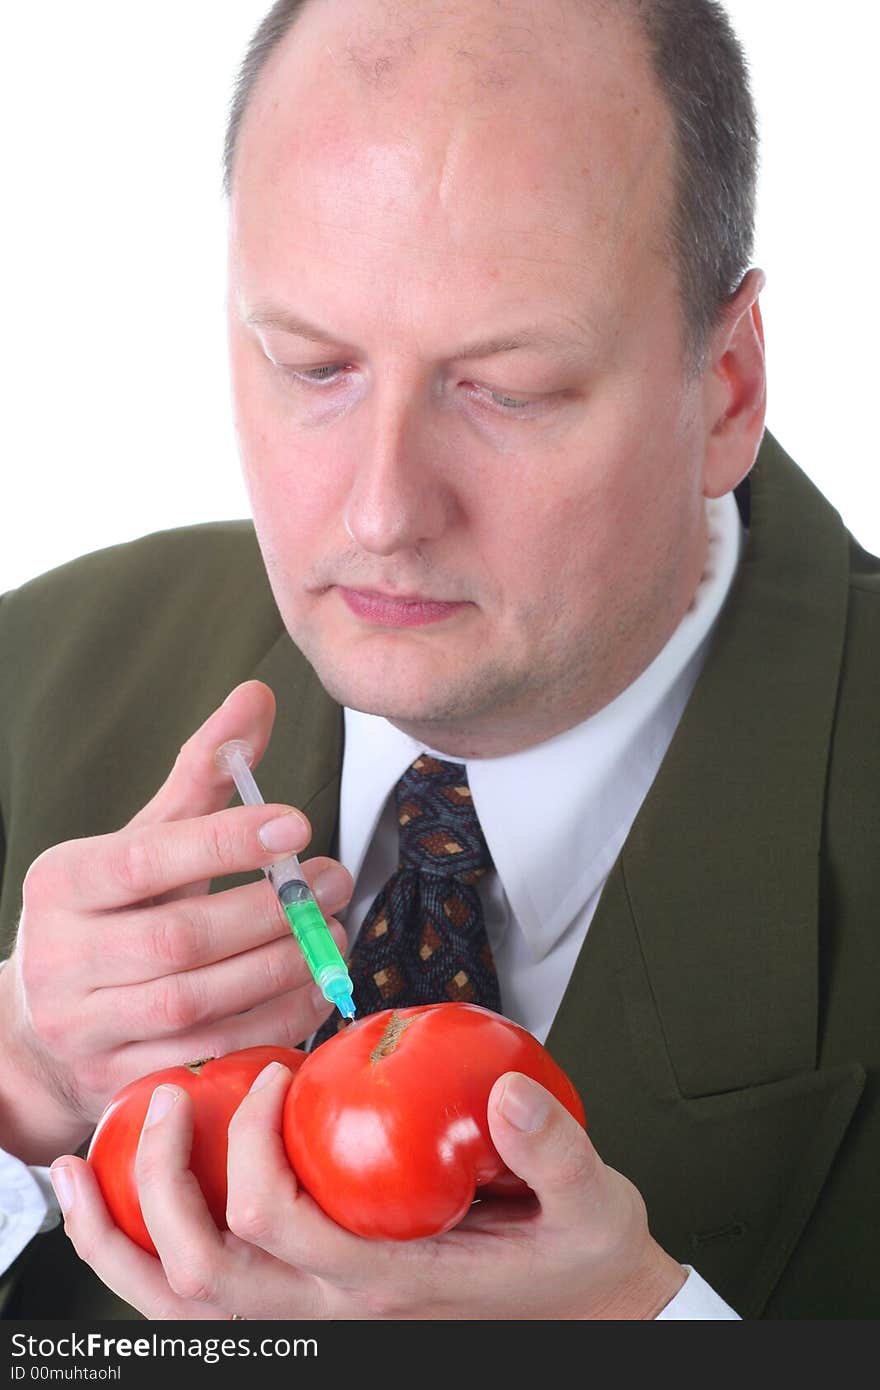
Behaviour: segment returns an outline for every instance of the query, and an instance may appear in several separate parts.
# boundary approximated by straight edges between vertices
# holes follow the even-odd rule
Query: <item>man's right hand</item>
[[[43,852],[30,868],[23,887],[23,910],[13,954],[0,975],[0,1145],[29,1163],[49,1163],[58,1153],[75,1149],[86,1139],[105,1104],[124,1083],[161,1068],[260,1044],[298,1046],[332,1011],[315,985],[271,886],[265,879],[209,895],[210,881],[225,875],[261,869],[284,852],[302,853],[312,833],[306,817],[284,805],[227,808],[234,791],[229,776],[216,769],[214,753],[229,738],[242,739],[254,749],[256,766],[268,743],[276,710],[272,691],[260,681],[241,684],[185,743],[165,784],[125,828],[110,834],[63,843]],[[351,875],[333,859],[314,858],[302,866],[326,916],[343,908],[351,895]],[[270,822],[280,838],[267,850],[259,835]],[[346,936],[339,922],[329,922],[342,952]]]

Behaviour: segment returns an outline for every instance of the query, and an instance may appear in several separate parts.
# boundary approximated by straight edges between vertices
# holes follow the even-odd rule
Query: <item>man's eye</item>
[[[506,410],[519,410],[524,409],[533,403],[532,401],[518,398],[509,395],[505,393],[492,391],[488,393],[493,402],[500,407]]]
[[[308,383],[319,385],[334,381],[343,373],[349,370],[346,366],[338,364],[329,364],[298,370],[294,368],[293,373],[295,377]]]
[[[270,358],[274,365],[287,380],[295,384],[319,387],[328,386],[334,384],[344,375],[353,370],[351,364],[341,363],[322,364],[312,367],[296,367]]]
[[[531,410],[537,412],[545,402],[545,397],[521,397],[469,381],[460,383],[479,405],[496,413],[520,413],[527,416]]]

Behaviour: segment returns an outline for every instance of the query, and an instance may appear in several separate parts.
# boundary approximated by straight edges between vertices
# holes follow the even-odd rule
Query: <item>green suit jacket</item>
[[[666,757],[608,882],[546,1044],[584,1097],[590,1131],[603,1159],[632,1179],[645,1197],[653,1234],[678,1260],[694,1265],[745,1318],[871,1318],[880,1313],[880,990],[880,564],[849,537],[836,513],[768,435],[739,501],[750,527],[747,550],[704,669]],[[0,789],[5,845],[0,931],[7,950],[19,915],[22,877],[35,856],[52,843],[117,829],[156,791],[183,741],[239,680],[258,676],[274,688],[278,720],[260,775],[266,798],[300,804],[312,820],[316,853],[333,850],[344,726],[340,714],[282,628],[249,522],[234,522],[167,532],[85,557],[23,586],[0,606]],[[6,1280],[6,1317],[133,1316],[81,1266],[61,1230],[34,1240]]]

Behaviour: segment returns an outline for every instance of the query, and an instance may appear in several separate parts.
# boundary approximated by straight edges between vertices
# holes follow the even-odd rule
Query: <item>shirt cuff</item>
[[[0,1273],[8,1269],[35,1235],[50,1230],[60,1222],[60,1212],[53,1192],[48,1167],[30,1167],[14,1156],[0,1149]]]
[[[691,1266],[684,1265],[687,1277],[681,1289],[658,1315],[656,1320],[741,1320],[738,1315],[706,1282]]]

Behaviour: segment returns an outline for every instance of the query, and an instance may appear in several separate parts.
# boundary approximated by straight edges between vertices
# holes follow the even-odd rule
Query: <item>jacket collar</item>
[[[749,541],[704,669],[616,866],[622,892],[604,895],[582,953],[587,970],[592,938],[603,918],[625,912],[636,935],[668,1055],[681,1095],[693,1097],[766,1082],[815,1067],[817,1033],[819,860],[825,780],[843,648],[848,586],[848,538],[839,517],[768,434],[748,480]],[[548,1039],[549,1049],[569,1031],[566,1010],[578,1011],[577,990],[568,990]]]

